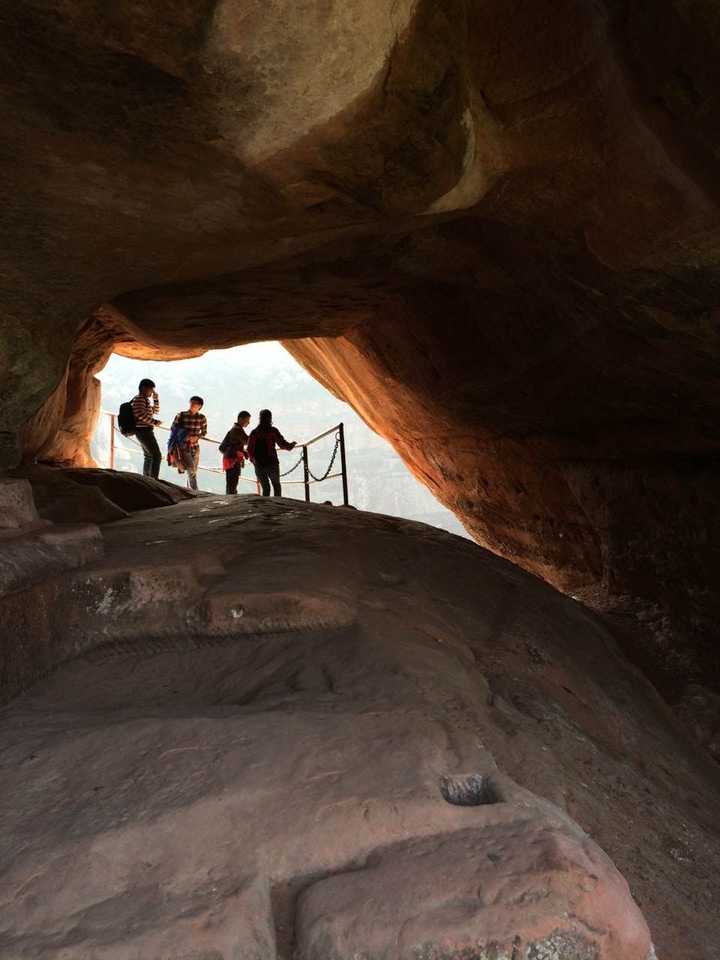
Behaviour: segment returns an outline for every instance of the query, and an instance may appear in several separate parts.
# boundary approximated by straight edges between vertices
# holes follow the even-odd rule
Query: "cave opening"
[[[196,957],[519,956],[716,957],[720,956],[720,590],[720,22],[711,0],[559,2],[473,3],[469,0],[331,0],[293,4],[255,0],[99,4],[86,0],[2,4],[3,204],[0,336],[0,698],[12,698],[0,734],[4,791],[0,790],[1,956]],[[191,369],[202,352],[278,340],[311,376],[359,415],[477,543],[393,517],[278,498],[195,496],[180,487],[94,466],[90,451],[97,415],[134,395],[138,373],[102,404],[101,379],[112,352],[149,361],[166,426],[194,392],[204,395],[212,435],[221,437],[238,410],[271,406],[284,433],[301,440],[349,414],[310,419],[285,383],[278,396],[247,396],[247,369],[169,390],[169,371]],[[362,500],[361,450],[348,450],[352,504],[390,512],[392,505]],[[405,502],[405,486],[371,463],[371,479]],[[214,410],[216,382],[228,380],[229,408]]]
[[[91,456],[100,467],[142,474],[143,453],[136,439],[121,435],[115,419],[120,404],[132,398],[141,379],[147,377],[156,382],[160,399],[158,441],[164,456],[159,478],[185,486],[185,477],[167,463],[165,455],[170,426],[177,412],[187,409],[189,396],[197,394],[205,400],[203,411],[208,421],[208,439],[202,442],[198,480],[201,492],[225,493],[225,480],[218,443],[232,426],[240,409],[251,412],[251,429],[256,423],[259,409],[271,408],[274,420],[289,441],[305,442],[342,422],[345,426],[351,504],[361,509],[422,522],[462,536],[468,536],[459,520],[416,479],[392,446],[369,427],[355,411],[310,375],[278,341],[268,341],[210,351],[199,356],[176,360],[142,360],[113,353],[97,377],[101,385],[100,412],[90,445]],[[295,452],[281,453],[283,497],[303,500],[304,490],[301,457]],[[310,468],[316,476],[323,476],[336,455],[333,432],[310,447]],[[342,503],[342,483],[335,467],[324,482],[311,481],[311,498],[317,502]],[[239,493],[256,493],[255,473],[249,463],[241,475]]]

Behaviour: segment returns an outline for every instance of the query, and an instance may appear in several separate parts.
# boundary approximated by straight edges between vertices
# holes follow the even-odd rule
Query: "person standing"
[[[145,378],[140,381],[137,394],[131,401],[132,409],[135,422],[135,436],[142,448],[144,453],[143,475],[158,479],[162,455],[154,433],[154,427],[160,424],[160,420],[156,418],[160,408],[158,394],[155,387],[155,383],[150,379]]]
[[[245,452],[249,438],[245,428],[250,424],[250,413],[244,410],[238,413],[236,422],[227,434],[219,446],[219,450],[223,455],[223,467],[226,477],[226,494],[237,494],[237,490],[241,472],[245,459]]]
[[[279,463],[276,447],[286,450],[293,450],[297,443],[286,441],[280,432],[272,423],[272,412],[266,409],[259,412],[259,425],[251,433],[248,441],[247,450],[248,457],[254,463],[256,476],[261,485],[262,496],[269,496],[271,484],[275,496],[282,496],[281,489]]]
[[[201,412],[204,402],[203,398],[198,396],[191,396],[189,403],[189,410],[177,413],[172,426],[184,431],[184,437],[179,446],[179,455],[182,466],[187,473],[187,482],[190,489],[197,490],[197,472],[199,464],[200,451],[199,442],[201,437],[205,437],[207,433],[207,419]]]

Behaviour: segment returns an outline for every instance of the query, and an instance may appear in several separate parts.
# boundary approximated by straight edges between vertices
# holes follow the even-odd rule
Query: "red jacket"
[[[258,426],[251,432],[247,447],[247,455],[252,462],[262,465],[271,465],[279,462],[276,450],[276,446],[287,451],[293,449],[294,444],[288,443],[276,427],[266,429]]]
[[[246,458],[244,452],[238,449],[233,453],[224,453],[222,462],[224,471],[230,470],[239,465],[242,467]]]

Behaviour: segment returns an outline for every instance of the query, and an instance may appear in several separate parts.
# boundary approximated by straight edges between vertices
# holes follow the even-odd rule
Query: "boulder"
[[[296,909],[296,956],[301,960],[349,960],[361,956],[370,960],[449,960],[519,958],[530,960],[650,960],[652,949],[645,920],[631,898],[627,886],[610,861],[583,835],[529,817],[503,820],[479,830],[469,829],[447,836],[418,840],[398,850],[373,857],[365,867],[349,870],[309,885],[300,895]]]
[[[38,506],[39,516],[56,523],[109,523],[127,516],[134,511],[151,509],[193,498],[197,494],[174,484],[126,472],[93,468],[60,468],[43,465],[35,465],[14,469],[11,476],[27,478]]]

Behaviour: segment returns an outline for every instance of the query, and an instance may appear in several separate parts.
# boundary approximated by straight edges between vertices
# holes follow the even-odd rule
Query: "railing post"
[[[305,502],[310,502],[310,481],[309,470],[308,449],[307,445],[303,445],[302,451],[302,455],[304,475],[304,480]]]
[[[345,445],[344,424],[340,423],[338,428],[340,445],[341,467],[343,494],[343,502],[345,506],[349,505],[347,470]]]
[[[116,415],[112,413],[110,415],[110,469],[114,469],[115,463],[115,425]]]

